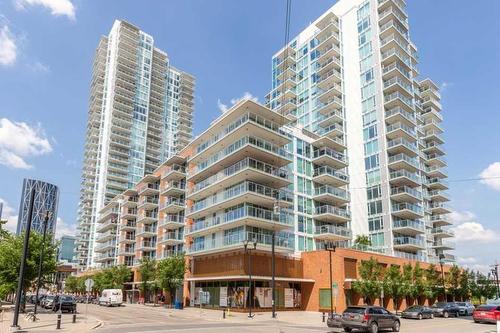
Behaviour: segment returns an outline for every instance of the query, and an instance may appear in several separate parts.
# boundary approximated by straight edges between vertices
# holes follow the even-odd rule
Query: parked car
[[[498,319],[499,321],[500,319],[500,306],[498,305],[479,305],[475,310],[473,314],[473,318],[474,322],[479,323],[483,322],[490,323],[496,323]]]
[[[402,318],[418,319],[420,320],[425,318],[429,318],[430,319],[434,318],[434,313],[432,309],[426,306],[414,305],[416,306],[411,306],[402,312]]]
[[[45,298],[48,295],[39,295],[38,297],[37,304],[42,306],[43,304],[43,302]]]
[[[433,309],[434,316],[441,316],[445,318],[449,318],[447,317],[452,316],[458,317],[459,315],[459,308],[457,304],[453,302],[438,302],[432,306],[432,311]]]
[[[53,302],[55,297],[52,295],[47,295],[43,300],[41,304],[42,307],[47,309],[51,309],[53,305]]]
[[[459,308],[459,314],[461,315],[468,316],[472,315],[475,309],[474,305],[473,305],[469,302],[456,302]]]
[[[367,330],[372,333],[377,333],[381,329],[391,329],[395,332],[399,332],[400,328],[400,322],[399,318],[382,307],[376,306],[350,306],[342,313],[342,325],[345,332],[350,332],[355,329]]]
[[[104,289],[101,294],[101,296],[99,299],[99,305],[114,306],[119,306],[123,303],[123,299],[122,290],[120,289]]]
[[[342,315],[334,312],[332,316],[328,315],[327,324],[328,327],[333,328],[342,328]]]
[[[54,298],[53,302],[53,306],[52,308],[53,312],[61,310],[61,312],[68,311],[66,312],[76,313],[76,307],[77,307],[75,298],[73,296],[69,295],[58,295]]]

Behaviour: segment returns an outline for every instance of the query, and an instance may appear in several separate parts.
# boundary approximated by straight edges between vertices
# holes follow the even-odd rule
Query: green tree
[[[377,260],[372,257],[370,260],[362,261],[359,267],[359,271],[360,279],[353,282],[353,289],[364,297],[366,304],[372,304],[375,299],[379,296],[381,292],[382,282],[382,269]]]
[[[447,289],[452,296],[453,297],[453,301],[455,301],[456,297],[460,295],[460,280],[461,272],[460,268],[456,265],[453,265],[449,270],[448,274],[445,279],[447,285]]]
[[[78,278],[75,276],[71,275],[67,277],[65,281],[65,291],[70,293],[74,293],[78,292]]]
[[[1,220],[0,218],[0,241],[10,236],[11,234],[7,229],[6,231],[5,225],[6,225],[8,221],[6,220]]]
[[[402,282],[403,294],[407,301],[407,304],[409,304],[409,299],[414,297],[413,275],[413,269],[411,265],[412,264],[404,264],[403,267],[402,278]]]
[[[56,259],[55,255],[57,250],[57,245],[51,242],[51,237],[47,237],[44,245],[42,236],[36,232],[32,231],[29,240],[29,249],[26,260],[24,287],[24,292],[35,283],[38,275],[38,266],[40,253],[43,245],[45,248],[41,282],[41,286],[46,286],[52,276],[56,271]],[[24,233],[19,236],[11,235],[4,239],[0,243],[0,298],[4,298],[8,294],[15,292],[17,286],[19,275],[19,270],[22,259]]]
[[[148,299],[149,301],[149,292],[157,288],[155,281],[157,268],[157,264],[155,260],[148,257],[146,257],[140,260],[139,272],[141,279],[141,283],[140,288],[143,293],[144,297],[145,304]]]
[[[466,269],[461,271],[459,279],[459,294],[463,301],[464,300],[468,300],[471,298],[472,290],[472,283],[474,280],[474,276],[470,270]]]
[[[496,293],[496,287],[494,283],[491,278],[490,274],[487,276],[479,272],[477,272],[477,282],[479,298],[481,300],[485,300],[494,298]]]
[[[430,300],[432,300],[436,298],[442,290],[440,283],[440,274],[437,270],[435,265],[431,264],[428,269],[425,270],[425,286],[424,295]]]
[[[423,301],[423,296],[425,296],[425,291],[426,287],[425,280],[425,273],[424,269],[422,269],[419,262],[417,262],[413,268],[413,285],[412,292],[413,296],[417,301],[419,305],[422,305]]]
[[[365,248],[372,245],[372,243],[370,238],[368,235],[364,235],[360,234],[361,235],[357,235],[354,241],[354,244],[362,248]]]
[[[391,265],[386,271],[384,275],[383,285],[384,289],[384,294],[388,296],[392,297],[394,303],[394,307],[397,313],[399,309],[400,303],[404,295],[404,291],[402,281],[402,277],[400,267],[396,265]]]
[[[157,275],[160,287],[164,289],[168,290],[171,298],[171,305],[174,302],[175,292],[177,288],[183,285],[184,276],[186,269],[184,256],[174,256],[165,259],[158,262],[157,269]]]

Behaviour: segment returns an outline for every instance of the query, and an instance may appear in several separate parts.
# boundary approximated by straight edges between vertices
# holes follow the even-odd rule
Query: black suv
[[[342,313],[342,325],[345,332],[350,332],[354,329],[358,329],[367,330],[372,333],[377,333],[381,329],[391,329],[395,332],[399,332],[400,328],[400,322],[399,318],[382,307],[376,306],[350,306]]]
[[[73,313],[76,313],[76,301],[74,297],[69,295],[56,295],[54,299],[52,308],[54,312],[60,310],[61,312],[65,311]]]
[[[452,302],[438,302],[431,307],[435,316],[441,316],[445,318],[449,318],[447,317],[452,316],[458,317],[459,315],[460,309],[458,305],[456,303]]]

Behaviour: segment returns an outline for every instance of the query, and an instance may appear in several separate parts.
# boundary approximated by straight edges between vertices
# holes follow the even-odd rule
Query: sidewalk
[[[226,318],[223,319],[223,310],[204,309],[189,307],[179,310],[160,307],[161,306],[154,307],[147,305],[148,310],[156,311],[164,313],[169,317],[190,319],[201,318],[210,321],[223,321],[233,323],[263,322],[278,322],[279,324],[290,325],[299,325],[325,327],[327,324],[322,322],[322,313],[318,312],[302,311],[277,311],[277,319],[271,319],[271,312],[259,312],[255,313],[253,318],[248,318],[248,313],[226,311]],[[144,305],[134,304],[126,304],[127,307],[135,307],[144,308]]]
[[[21,328],[20,332],[70,332],[79,333],[88,332],[102,324],[95,318],[90,318],[86,319],[82,314],[77,314],[76,323],[72,323],[72,314],[62,314],[61,326],[61,330],[56,330],[57,314],[53,313],[41,313],[37,314],[38,321],[34,322],[26,319],[24,313],[20,313],[19,318],[19,325]],[[8,333],[13,320],[13,311],[3,312],[3,319],[0,313],[0,333]]]

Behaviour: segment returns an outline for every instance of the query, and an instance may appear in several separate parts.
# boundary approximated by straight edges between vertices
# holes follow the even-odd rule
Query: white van
[[[99,299],[99,305],[112,306],[119,306],[123,303],[123,299],[122,290],[120,289],[104,289],[101,294],[101,296]]]

